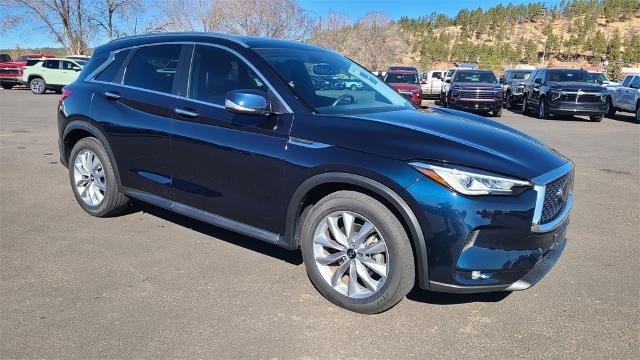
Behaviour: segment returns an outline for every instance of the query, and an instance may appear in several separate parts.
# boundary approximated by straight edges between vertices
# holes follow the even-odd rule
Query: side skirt
[[[130,189],[123,189],[125,194],[128,196],[154,205],[197,220],[251,237],[282,247],[289,249],[289,241],[278,234],[261,229],[242,223],[208,212],[168,199],[142,191]]]

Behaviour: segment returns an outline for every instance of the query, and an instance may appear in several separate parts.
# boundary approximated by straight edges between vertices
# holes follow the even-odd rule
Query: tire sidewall
[[[44,80],[44,79],[36,77],[29,81],[29,87],[33,94],[44,94],[46,91],[46,83]],[[38,81],[42,83],[42,90],[40,91],[34,91],[32,86],[32,82],[33,84],[34,82]]]
[[[81,139],[76,143],[71,152],[68,160],[69,178],[73,194],[81,208],[91,215],[99,217],[103,216],[110,211],[111,205],[115,200],[115,196],[118,191],[118,187],[111,162],[101,143],[95,138],[90,137]],[[105,175],[106,191],[102,202],[96,206],[92,206],[85,203],[82,199],[75,186],[74,173],[74,169],[75,159],[78,153],[83,150],[90,150],[96,155],[102,164]]]
[[[413,259],[404,259],[400,247],[402,241],[409,241],[401,225],[399,234],[397,227],[384,217],[389,215],[395,218],[389,210],[387,215],[379,213],[379,207],[350,198],[342,197],[336,197],[315,206],[306,218],[302,228],[301,249],[308,275],[320,293],[335,304],[353,311],[364,313],[374,313],[386,310],[396,303],[388,304],[395,298],[400,286],[403,274],[403,262],[410,260],[413,264]],[[370,297],[359,299],[350,298],[335,291],[323,278],[315,262],[313,250],[313,238],[316,227],[328,215],[338,211],[350,211],[355,212],[363,216],[375,226],[385,240],[390,264],[389,272],[382,289]]]

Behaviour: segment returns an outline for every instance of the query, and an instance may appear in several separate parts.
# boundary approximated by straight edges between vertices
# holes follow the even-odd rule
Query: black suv
[[[130,197],[291,250],[301,250],[308,276],[319,291],[332,302],[351,310],[366,313],[382,312],[401,300],[415,284],[424,289],[451,292],[515,291],[531,287],[549,271],[566,247],[565,235],[573,200],[573,163],[529,135],[476,115],[443,108],[419,110],[376,76],[336,52],[305,44],[271,39],[195,33],[165,33],[116,40],[97,48],[77,80],[64,88],[58,107],[60,159],[68,169],[71,188],[79,205],[92,216],[111,216],[128,207]],[[317,77],[350,78],[363,84],[357,88],[328,89]],[[490,98],[499,97],[491,85]]]
[[[503,94],[502,89],[493,72],[489,70],[473,69],[457,69],[451,79],[445,81],[451,83],[447,93],[445,103],[448,108],[470,111],[481,112],[492,112],[493,116],[500,117],[502,113],[503,101]]]
[[[527,81],[535,70],[515,69],[508,69],[500,78],[500,84],[502,84],[504,96],[504,106],[506,109],[510,109],[515,105],[520,105],[521,103]]]
[[[607,111],[607,95],[605,87],[595,82],[590,74],[586,70],[576,69],[547,68],[537,70],[526,84],[524,92],[521,111],[524,115],[530,110],[534,110],[537,117],[541,119],[547,118],[552,115],[582,115],[589,116],[591,121],[600,122]]]

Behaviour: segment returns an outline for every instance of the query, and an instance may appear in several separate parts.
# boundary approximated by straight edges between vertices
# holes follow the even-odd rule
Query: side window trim
[[[134,54],[139,48],[149,46],[173,44],[188,45],[198,45],[218,47],[235,55],[243,61],[267,86],[269,90],[289,114],[294,112],[289,105],[275,89],[260,71],[242,55],[236,51],[223,45],[211,43],[186,41],[177,41],[175,42],[167,42],[151,43],[125,47],[111,51],[109,56],[102,65],[98,66],[94,71],[85,77],[85,81],[112,84],[114,83],[95,80],[95,77],[115,60],[115,53],[130,49],[132,50],[123,63],[123,67],[126,74],[126,68]],[[148,91],[154,93],[170,95],[175,96],[175,94],[169,94],[148,89],[141,88],[124,84],[124,72],[121,77],[118,85],[139,90]],[[185,96],[177,95],[178,98],[194,101],[213,106],[219,105],[186,97]],[[189,70],[189,79],[191,73],[193,54],[192,52]],[[195,46],[193,48],[195,52]],[[224,106],[219,106],[223,108]]]

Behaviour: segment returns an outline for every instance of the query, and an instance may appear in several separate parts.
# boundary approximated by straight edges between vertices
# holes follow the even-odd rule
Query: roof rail
[[[122,37],[111,40],[109,43],[113,43],[126,40],[141,38],[153,37],[160,36],[164,36],[191,35],[208,36],[228,40],[236,43],[246,48],[250,47],[246,43],[240,40],[234,36],[222,33],[210,32],[154,32],[156,33],[151,33],[136,35]]]

